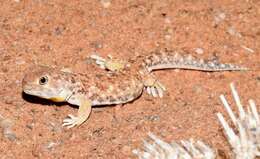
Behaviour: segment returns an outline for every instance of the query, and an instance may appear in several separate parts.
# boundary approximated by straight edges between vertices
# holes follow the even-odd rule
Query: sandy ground
[[[231,100],[229,83],[234,81],[244,103],[250,98],[255,99],[259,109],[260,98],[260,4],[258,0],[224,0],[220,1],[200,0],[155,0],[151,1],[137,0],[95,0],[91,1],[87,0],[13,0],[5,1],[1,0],[0,5],[0,96],[1,132],[0,158],[100,158],[135,158],[131,151],[142,146],[142,140],[146,138],[149,130],[166,141],[194,138],[203,140],[217,151],[220,158],[230,158],[230,149],[216,117],[217,111],[226,114],[218,96],[223,93]],[[122,106],[94,108],[89,120],[80,127],[68,130],[61,126],[62,120],[69,114],[75,114],[78,110],[66,104],[57,104],[29,96],[22,95],[21,84],[25,69],[34,64],[41,64],[66,68],[83,66],[86,59],[90,54],[95,53],[104,56],[109,54],[115,57],[122,58],[131,57],[137,55],[148,55],[153,51],[158,49],[183,50],[199,58],[212,59],[217,59],[222,62],[227,62],[255,69],[254,71],[209,73],[196,71],[176,70],[159,71],[155,74],[167,88],[167,92],[163,99],[153,98],[144,93],[138,100]]]

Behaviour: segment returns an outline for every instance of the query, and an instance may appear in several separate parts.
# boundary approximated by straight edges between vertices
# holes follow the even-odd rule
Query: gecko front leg
[[[87,120],[91,112],[91,101],[88,101],[90,100],[83,98],[85,97],[81,97],[80,102],[79,108],[77,116],[75,116],[71,114],[68,115],[68,118],[67,118],[63,120],[63,125],[61,126],[66,126],[67,128],[71,128],[76,126],[80,126],[81,124]]]

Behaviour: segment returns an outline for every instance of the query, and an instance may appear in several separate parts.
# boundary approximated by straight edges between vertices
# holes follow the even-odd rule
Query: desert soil
[[[260,96],[260,0],[254,0],[211,0],[155,0],[151,1],[139,0],[72,0],[11,0],[7,1],[1,0],[0,5],[0,97],[1,132],[0,159],[28,158],[135,158],[132,152],[133,149],[142,147],[143,139],[147,139],[147,133],[151,132],[166,141],[194,138],[202,140],[216,150],[220,158],[230,158],[230,149],[216,116],[217,111],[226,114],[219,98],[219,94],[225,94],[233,105],[229,84],[234,82],[244,104],[250,98],[255,99],[259,110]],[[174,70],[156,71],[156,75],[167,88],[167,92],[163,98],[153,98],[145,93],[138,99],[133,102],[119,106],[94,108],[88,121],[78,128],[66,129],[61,126],[62,120],[69,114],[75,114],[78,109],[66,104],[58,104],[29,96],[23,95],[21,85],[25,70],[31,65],[38,64],[61,67],[67,69],[87,65],[88,56],[94,53],[104,56],[111,55],[115,57],[124,59],[140,55],[149,55],[152,51],[161,50],[183,50],[196,57],[206,59],[217,60],[227,63],[231,63],[255,69],[253,71],[241,72],[227,72],[209,73],[197,71],[181,70]]]

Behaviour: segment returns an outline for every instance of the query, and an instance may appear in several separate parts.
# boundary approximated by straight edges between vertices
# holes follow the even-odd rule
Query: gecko
[[[215,61],[207,61],[188,55],[182,55],[176,51],[158,51],[152,53],[149,55],[126,61],[111,58],[104,58],[97,55],[89,56],[94,62],[94,64],[104,69],[98,69],[98,71],[89,70],[85,70],[81,73],[75,73],[61,70],[57,68],[53,67],[37,65],[29,68],[26,72],[22,81],[22,88],[24,93],[57,102],[68,102],[68,103],[79,107],[77,114],[77,116],[70,114],[63,120],[63,126],[70,128],[81,125],[83,123],[87,120],[91,112],[92,106],[124,104],[132,101],[138,98],[144,90],[153,97],[163,97],[163,94],[166,90],[165,86],[157,79],[153,73],[154,70],[171,69],[183,69],[203,71],[207,72],[228,71],[238,71],[249,70],[246,68],[231,64],[225,64]]]

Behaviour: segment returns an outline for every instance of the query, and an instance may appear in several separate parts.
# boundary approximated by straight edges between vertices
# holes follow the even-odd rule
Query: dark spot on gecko
[[[110,95],[109,100],[112,104],[113,103],[117,101],[118,100],[113,97],[111,96]]]
[[[79,93],[85,93],[85,90],[82,88],[77,91]]]
[[[72,84],[76,83],[76,81],[74,77],[71,77],[71,81],[70,79],[71,83],[74,83]]]
[[[64,80],[66,81],[70,81],[70,77],[64,74],[66,76],[63,76]],[[58,78],[59,78],[59,77],[58,76]]]
[[[59,75],[55,75],[55,74],[51,76],[53,80],[57,80],[61,78],[60,77]]]
[[[101,78],[105,75],[100,74],[96,74],[97,79],[98,78]]]
[[[105,100],[104,99],[100,97],[98,97],[97,101],[101,103]]]

